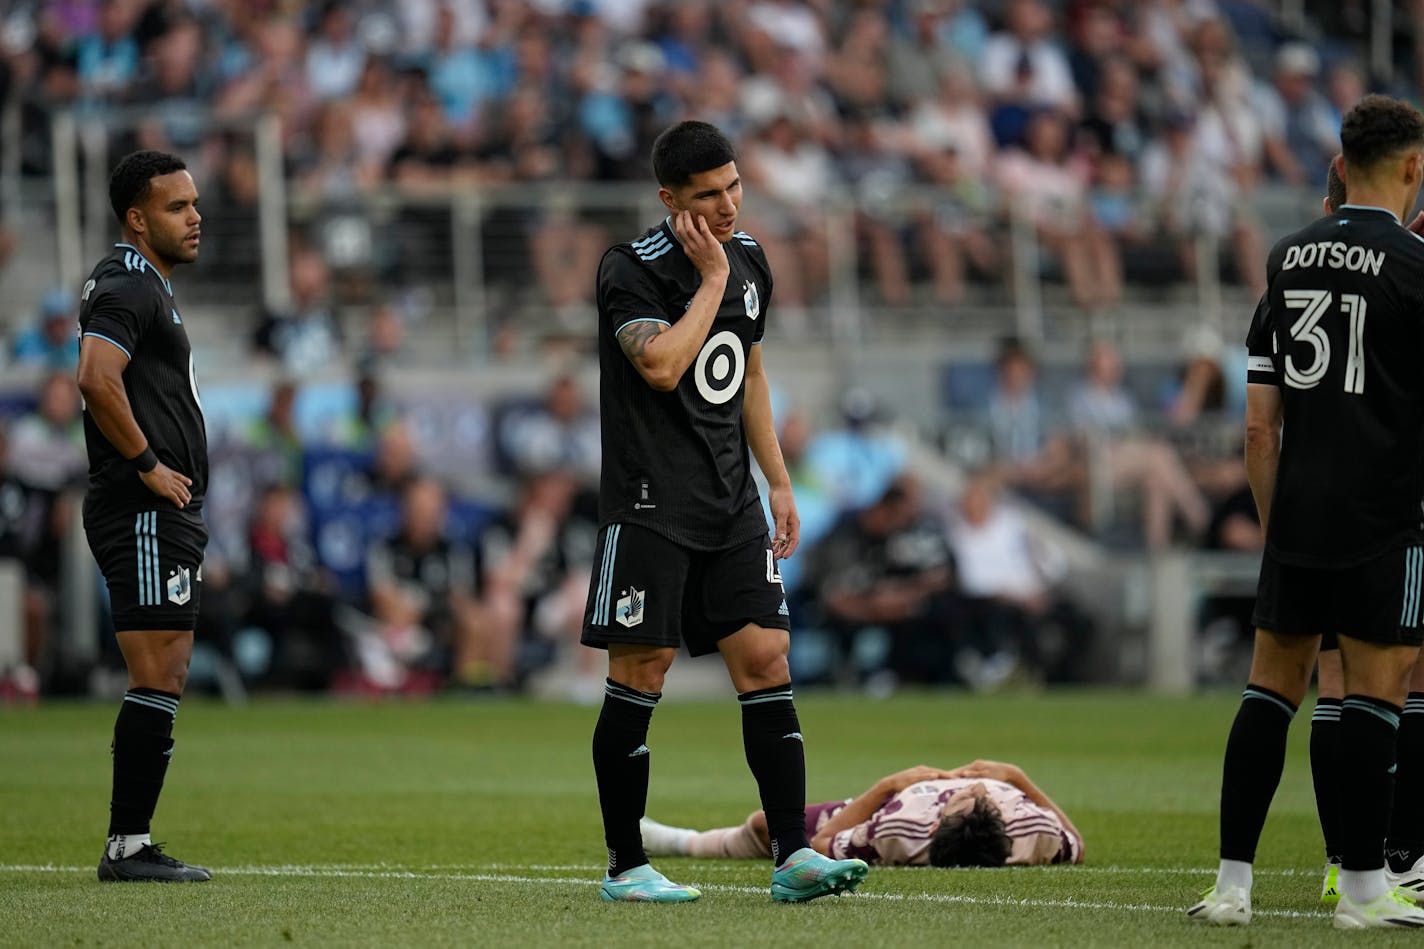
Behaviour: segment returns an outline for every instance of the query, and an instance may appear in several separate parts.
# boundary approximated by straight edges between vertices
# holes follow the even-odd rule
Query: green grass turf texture
[[[406,945],[419,946],[746,946],[762,944],[842,946],[1250,946],[1421,942],[1416,933],[1335,933],[1317,903],[1322,847],[1314,813],[1307,759],[1309,705],[1292,730],[1288,765],[1262,840],[1255,891],[1256,919],[1248,930],[1211,930],[1189,923],[1181,912],[1211,880],[1214,865],[1221,753],[1238,698],[1230,693],[1168,699],[1136,693],[910,694],[883,701],[807,691],[798,700],[808,753],[808,797],[814,801],[856,794],[879,776],[918,763],[951,766],[982,756],[1018,762],[1073,816],[1088,841],[1086,866],[987,870],[874,869],[859,893],[798,906],[770,902],[768,866],[761,863],[663,858],[656,864],[672,878],[703,887],[700,903],[676,906],[605,904],[596,898],[603,851],[588,745],[597,709],[516,700],[380,704],[262,700],[238,710],[199,700],[185,701],[178,720],[178,744],[154,830],[176,855],[216,870],[211,884],[176,886],[98,884],[94,875],[106,822],[112,704],[58,704],[0,711],[0,946]],[[757,802],[741,750],[739,712],[730,692],[725,702],[665,702],[653,719],[650,814],[667,822],[700,827],[740,822]]]

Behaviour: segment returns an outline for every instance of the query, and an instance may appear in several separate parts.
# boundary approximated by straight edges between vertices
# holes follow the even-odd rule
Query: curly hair
[[[113,169],[109,183],[109,195],[111,206],[121,225],[125,223],[127,210],[142,202],[149,192],[152,178],[186,170],[186,163],[178,156],[158,151],[146,150],[132,153],[124,157]]]
[[[1005,864],[1012,849],[1000,810],[987,798],[977,797],[970,812],[943,817],[931,840],[929,854],[930,865],[937,867],[999,867]]]
[[[1342,119],[1340,134],[1342,150],[1347,167],[1367,168],[1406,149],[1424,147],[1424,116],[1415,108],[1404,101],[1372,93],[1361,99]]]

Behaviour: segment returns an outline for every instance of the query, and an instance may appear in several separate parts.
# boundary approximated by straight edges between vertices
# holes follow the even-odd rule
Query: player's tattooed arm
[[[627,356],[636,362],[643,357],[648,343],[654,337],[661,334],[666,328],[665,324],[652,320],[639,320],[627,324],[618,331],[617,338],[622,349]]]

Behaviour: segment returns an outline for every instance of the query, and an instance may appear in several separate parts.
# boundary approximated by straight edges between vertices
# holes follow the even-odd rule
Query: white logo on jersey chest
[[[744,291],[743,298],[746,314],[749,319],[756,320],[760,313],[760,304],[757,286],[752,280],[744,281]]]

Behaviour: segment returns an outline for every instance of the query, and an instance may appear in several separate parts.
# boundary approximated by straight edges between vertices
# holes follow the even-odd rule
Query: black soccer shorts
[[[1282,563],[1267,551],[1263,557],[1253,618],[1254,626],[1287,635],[1322,635],[1324,648],[1339,648],[1334,636],[1342,635],[1382,645],[1420,645],[1424,640],[1422,597],[1424,593],[1424,548],[1408,545],[1353,566],[1338,568],[1305,567]]]
[[[598,557],[593,567],[581,641],[584,645],[601,648],[617,643],[675,647],[684,641],[691,656],[715,653],[718,641],[750,624],[788,630],[790,623],[784,592],[767,534],[723,551],[701,551],[685,548],[646,528],[630,524],[615,524],[604,527],[598,534]]]
[[[201,593],[201,567],[208,535],[200,512],[175,507],[163,500],[151,511],[115,513],[105,512],[103,502],[87,498],[84,507],[84,525],[89,546],[107,582],[115,630],[194,630]]]

